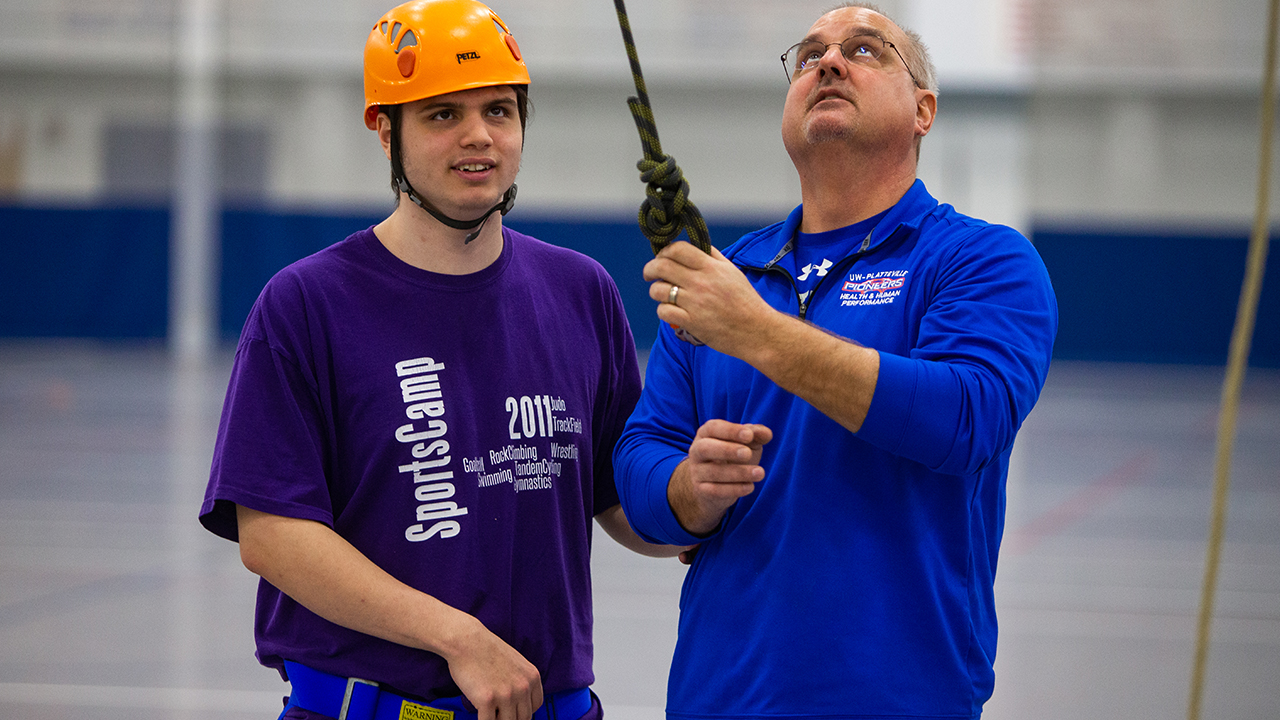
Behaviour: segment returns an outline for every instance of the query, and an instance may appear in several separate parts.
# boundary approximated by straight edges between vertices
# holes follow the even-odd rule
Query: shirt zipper
[[[851,255],[841,259],[826,275],[819,277],[806,298],[801,298],[793,276],[786,270],[777,266],[778,261],[792,251],[794,244],[794,239],[788,241],[775,257],[763,267],[757,267],[745,265],[739,266],[762,272],[778,272],[786,276],[791,285],[798,302],[799,311],[798,316],[802,320],[806,319],[809,302],[817,293],[826,277],[841,274],[844,266],[853,264],[866,253],[870,246],[872,234],[876,228],[872,228],[864,239],[858,251]],[[841,269],[839,273],[835,271]]]

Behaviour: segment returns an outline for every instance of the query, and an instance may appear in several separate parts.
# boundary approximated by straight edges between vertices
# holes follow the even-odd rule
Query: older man
[[[993,583],[1003,522],[1009,454],[1017,431],[1039,395],[1048,369],[1057,322],[1056,302],[1044,266],[1031,244],[1015,230],[962,215],[932,198],[915,175],[920,142],[936,118],[937,92],[924,44],[870,5],[851,4],[824,14],[782,58],[790,81],[781,134],[800,177],[803,203],[784,221],[745,236],[722,253],[703,254],[687,243],[671,244],[643,270],[661,319],[706,343],[695,347],[664,327],[649,358],[645,391],[614,453],[622,507],[642,538],[672,544],[701,543],[685,584],[666,712],[672,718],[976,718],[992,692],[996,636]]]

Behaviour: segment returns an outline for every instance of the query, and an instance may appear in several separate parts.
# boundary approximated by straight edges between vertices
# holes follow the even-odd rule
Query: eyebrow
[[[465,103],[443,101],[439,101],[429,103],[423,106],[420,112],[433,112],[441,110],[459,110],[464,109],[469,105]],[[517,103],[515,98],[500,97],[483,105],[484,109],[500,106],[517,107]]]

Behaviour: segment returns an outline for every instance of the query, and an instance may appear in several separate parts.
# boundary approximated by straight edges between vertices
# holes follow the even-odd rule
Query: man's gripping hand
[[[650,284],[649,296],[658,302],[657,315],[661,320],[690,333],[703,343],[720,352],[747,360],[745,354],[759,344],[764,324],[779,315],[759,294],[740,270],[718,250],[713,247],[711,254],[704,253],[689,243],[681,241],[671,243],[643,267],[643,276]],[[675,304],[666,301],[672,298],[672,286],[679,286]]]
[[[680,524],[692,534],[705,536],[715,530],[729,508],[740,498],[750,494],[766,474],[760,463],[763,445],[772,440],[772,432],[768,427],[757,424],[737,424],[722,420],[711,420],[700,427],[690,447],[688,457],[677,466],[668,485],[668,500]]]

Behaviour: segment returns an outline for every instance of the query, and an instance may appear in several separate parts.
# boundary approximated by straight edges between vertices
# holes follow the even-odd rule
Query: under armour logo
[[[803,266],[801,274],[796,278],[802,282],[807,280],[812,272],[816,271],[818,277],[822,277],[826,275],[833,264],[831,261],[824,258],[820,265],[811,264]]]

